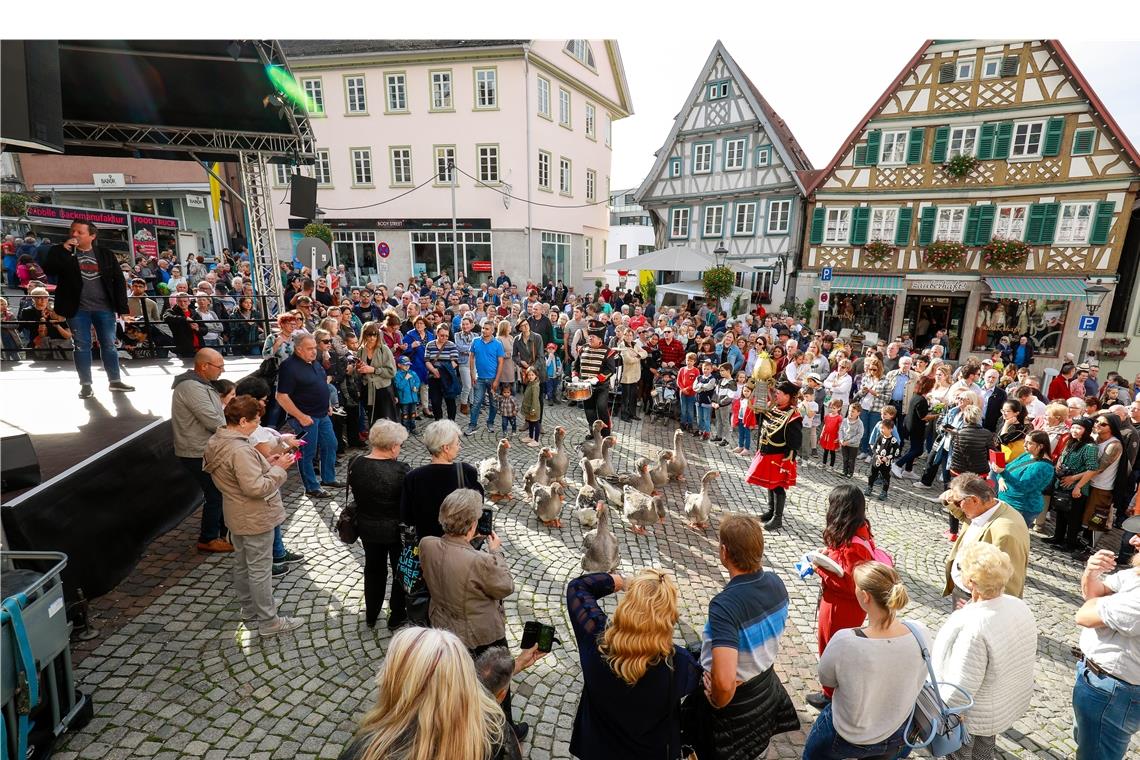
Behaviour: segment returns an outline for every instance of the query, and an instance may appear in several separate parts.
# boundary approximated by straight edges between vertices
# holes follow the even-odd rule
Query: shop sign
[[[157,228],[172,229],[178,229],[178,219],[173,218],[136,214],[131,214],[132,224],[136,226],[141,225],[152,226]]]
[[[484,272],[488,273],[492,271],[492,266],[490,261],[473,261],[470,265],[471,270],[474,272]]]
[[[185,200],[187,207],[193,208],[206,209],[205,197],[198,195],[186,195]]]
[[[124,173],[93,173],[93,185],[97,188],[124,188],[126,185]]]
[[[973,281],[963,280],[927,280],[911,280],[907,281],[908,290],[927,290],[957,292],[966,291],[970,290],[970,286]]]
[[[93,209],[83,209],[63,207],[41,204],[28,204],[24,215],[30,219],[36,219],[70,221],[82,221],[123,227],[127,226],[128,221],[126,213]]]

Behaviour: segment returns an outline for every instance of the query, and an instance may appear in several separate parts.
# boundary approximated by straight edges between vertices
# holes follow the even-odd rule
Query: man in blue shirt
[[[487,423],[487,430],[492,433],[496,410],[493,395],[498,392],[499,378],[505,356],[505,350],[501,342],[493,336],[493,320],[487,319],[482,322],[480,338],[474,341],[471,346],[469,363],[470,373],[473,379],[473,388],[474,398],[471,406],[470,423],[464,434],[470,435],[476,431],[484,399],[490,393],[492,397],[488,399],[489,413]]]
[[[888,403],[896,408],[898,415],[895,429],[905,429],[904,424],[905,416],[913,395],[913,388],[912,384],[917,378],[917,373],[911,370],[912,358],[908,356],[900,356],[896,358],[897,368],[887,373],[886,378],[890,396]]]
[[[337,441],[329,415],[331,410],[327,376],[325,369],[317,359],[317,343],[312,335],[303,332],[295,334],[293,355],[282,361],[279,369],[276,399],[281,408],[301,426],[300,437],[307,443],[301,450],[300,473],[307,495],[313,498],[331,498],[334,494],[321,487],[340,488],[345,484],[335,480]],[[319,453],[321,469],[319,482],[314,467],[314,459]]]

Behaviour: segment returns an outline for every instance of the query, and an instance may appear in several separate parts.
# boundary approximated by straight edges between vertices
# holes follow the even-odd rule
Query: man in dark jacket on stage
[[[84,399],[92,397],[92,344],[91,333],[94,326],[99,342],[101,360],[109,382],[109,390],[116,392],[134,391],[133,387],[122,382],[115,338],[117,315],[129,314],[126,284],[118,261],[110,250],[96,246],[97,229],[93,223],[75,220],[71,225],[69,238],[64,244],[53,246],[48,253],[43,267],[46,274],[56,276],[55,311],[66,319],[73,335],[74,361],[81,385],[79,397]]]

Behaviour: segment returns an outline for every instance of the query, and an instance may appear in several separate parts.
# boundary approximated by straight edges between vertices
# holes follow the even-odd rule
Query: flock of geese
[[[664,522],[667,515],[662,487],[671,482],[683,482],[688,462],[682,448],[683,430],[675,430],[672,450],[661,450],[655,463],[647,458],[638,459],[633,473],[617,473],[610,456],[617,438],[600,435],[605,423],[594,421],[590,437],[578,447],[578,462],[583,474],[583,483],[573,501],[573,510],[583,531],[584,554],[582,565],[584,572],[614,572],[619,564],[618,544],[611,527],[609,507],[618,508],[632,532],[645,536],[647,527]],[[566,478],[573,458],[565,443],[566,429],[560,426],[555,429],[555,448],[540,448],[537,462],[524,472],[523,489],[538,519],[547,527],[561,528],[568,485]],[[488,497],[497,502],[511,498],[515,480],[514,470],[507,457],[511,444],[506,437],[499,441],[496,455],[483,460],[478,465],[479,478]],[[707,529],[712,508],[709,484],[721,474],[712,469],[702,476],[700,493],[685,493],[683,509],[689,528],[702,531]]]

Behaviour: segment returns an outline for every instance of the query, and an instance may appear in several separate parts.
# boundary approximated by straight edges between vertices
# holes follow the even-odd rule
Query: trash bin
[[[61,573],[67,562],[66,554],[58,552],[0,552],[0,564],[4,569],[0,577],[0,675],[0,702],[3,714],[1,725],[5,757],[16,758],[45,756],[55,739],[69,728],[89,719],[91,712],[89,701],[75,689],[69,646],[70,626],[66,614]],[[15,566],[28,564],[51,565],[45,573]]]

